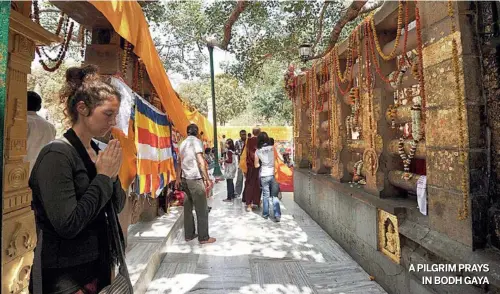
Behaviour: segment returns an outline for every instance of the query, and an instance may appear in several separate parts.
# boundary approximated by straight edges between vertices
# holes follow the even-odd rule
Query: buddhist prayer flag
[[[134,111],[135,139],[137,152],[137,163],[136,192],[139,194],[151,194],[152,197],[156,197],[161,191],[171,180],[175,178],[175,171],[172,153],[171,130],[171,125],[167,116],[138,95],[136,95],[136,101]]]
[[[123,188],[126,192],[136,176],[136,154],[137,152],[135,144],[135,137],[133,123],[133,111],[135,103],[135,93],[121,79],[114,77],[111,78],[111,83],[121,95],[121,100],[119,112],[116,125],[112,130],[113,137],[119,140],[122,148],[123,163],[119,172],[119,177]]]

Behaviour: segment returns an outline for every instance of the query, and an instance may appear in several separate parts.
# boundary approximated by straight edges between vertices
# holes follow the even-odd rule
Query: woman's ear
[[[87,107],[83,101],[79,101],[76,106],[77,112],[81,115],[85,117],[89,116],[90,115],[90,111],[88,107]]]

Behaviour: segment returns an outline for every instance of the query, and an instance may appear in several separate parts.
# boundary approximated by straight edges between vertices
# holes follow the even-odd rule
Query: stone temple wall
[[[373,17],[373,24],[361,26],[357,35],[339,45],[336,52],[329,54],[305,73],[295,78],[290,94],[294,104],[296,154],[295,201],[306,211],[373,276],[390,293],[479,293],[500,289],[500,256],[498,252],[500,231],[499,177],[500,173],[500,129],[497,44],[498,26],[498,4],[491,2],[455,1],[423,1],[419,2],[386,2]],[[422,285],[422,273],[409,273],[408,268],[419,263],[488,263],[491,271],[475,275],[488,277],[490,286],[456,286]],[[424,176],[426,180],[427,198],[427,214],[423,215],[419,210],[416,196],[417,184]],[[405,51],[412,62],[398,83],[385,81],[380,75],[389,78],[402,69],[398,66]],[[408,15],[410,27],[406,44],[404,34],[397,39],[396,29],[401,15]],[[368,28],[375,27],[379,44],[366,42]],[[379,47],[370,58],[370,63],[365,63],[369,46]],[[421,137],[415,142],[416,133],[411,130],[422,125]],[[413,98],[398,104],[400,92]],[[372,80],[371,89],[365,87],[366,80]],[[420,96],[422,103],[415,102],[415,96]],[[413,159],[404,164],[403,156]],[[463,273],[441,273],[449,276]],[[415,120],[417,114],[423,121]],[[366,70],[371,67],[371,76]],[[385,53],[386,58],[376,51]]]

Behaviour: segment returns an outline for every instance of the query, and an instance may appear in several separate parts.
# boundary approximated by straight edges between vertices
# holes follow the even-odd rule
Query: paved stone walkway
[[[282,216],[281,223],[263,219],[260,211],[246,212],[240,198],[231,203],[221,202],[225,197],[225,183],[218,183],[216,187],[214,199],[208,202],[213,208],[210,214],[210,235],[217,238],[217,243],[200,246],[196,240],[185,242],[183,229],[178,230],[173,244],[168,246],[166,255],[154,279],[149,285],[148,293],[170,293],[174,294],[187,293],[206,293],[210,294],[233,293],[358,293],[362,294],[375,293],[387,293],[374,281],[370,281],[369,276],[353,259],[294,202],[292,193],[285,193],[282,202]]]

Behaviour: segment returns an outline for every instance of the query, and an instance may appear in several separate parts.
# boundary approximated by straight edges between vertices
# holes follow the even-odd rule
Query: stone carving
[[[20,208],[23,207],[29,206],[29,202],[30,204],[32,199],[31,190],[28,188],[27,188],[19,190],[20,189],[10,192],[5,191],[3,197],[3,202],[4,204],[3,209],[4,213],[10,212]]]
[[[22,244],[25,248],[26,249],[32,249],[34,246],[34,242],[32,242],[33,239],[27,230],[22,231],[23,227],[23,224],[19,222],[16,223],[16,228],[13,234],[9,243],[9,245],[6,250],[7,251],[7,255],[12,258],[16,256],[18,251],[17,244],[17,242],[20,236],[22,239]]]
[[[31,265],[26,265],[22,266],[24,261],[24,257],[20,259],[19,265],[17,270],[15,273],[10,285],[9,289],[10,293],[16,293],[27,286],[29,280],[31,268]]]
[[[23,184],[27,178],[27,173],[26,169],[23,168],[23,166],[17,166],[10,171],[8,175],[8,181],[10,188],[19,188],[23,186]]]
[[[391,219],[387,219],[385,223],[385,249],[394,254],[396,253],[397,247],[396,240],[397,236],[395,236],[395,230],[394,226],[390,220]]]
[[[18,33],[15,37],[14,48],[13,53],[18,53],[24,55],[33,59],[35,50],[34,45],[35,47],[34,42],[23,36],[19,34]]]
[[[363,154],[363,161],[366,166],[366,168],[370,173],[373,177],[375,175],[377,171],[379,166],[377,152],[373,149],[366,149]]]
[[[26,149],[26,140],[24,139],[14,139],[10,140],[11,144],[10,145],[11,150],[14,150],[19,152]]]
[[[395,262],[399,264],[401,255],[400,250],[400,241],[398,229],[398,221],[396,216],[389,213],[385,211],[378,209],[378,236],[379,250]]]

